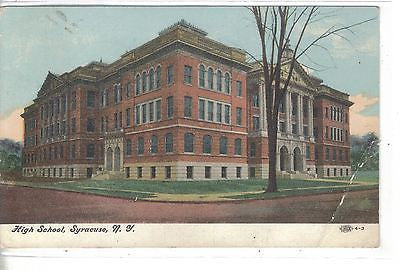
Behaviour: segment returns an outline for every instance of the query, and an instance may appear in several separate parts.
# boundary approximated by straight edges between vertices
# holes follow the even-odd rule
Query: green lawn
[[[376,185],[379,181],[379,171],[359,171],[355,172],[352,173],[355,173],[355,176],[353,180],[355,182],[360,182],[371,183],[376,183]],[[338,179],[348,180],[350,179],[350,175],[349,177],[345,177],[339,178]]]
[[[347,183],[343,181],[337,181],[330,179],[328,181],[320,180],[297,180],[282,179],[278,180],[279,192],[271,194],[262,193],[267,183],[266,180],[229,180],[207,181],[166,181],[144,180],[94,180],[87,179],[78,181],[40,182],[18,182],[19,185],[52,189],[72,191],[133,199],[144,199],[157,197],[157,194],[166,194],[187,195],[192,194],[196,196],[218,194],[219,198],[242,199],[248,199],[252,198],[257,199],[310,194],[343,191],[347,187]],[[373,183],[360,187],[356,185],[350,189],[357,189],[374,188],[378,185],[369,185]]]

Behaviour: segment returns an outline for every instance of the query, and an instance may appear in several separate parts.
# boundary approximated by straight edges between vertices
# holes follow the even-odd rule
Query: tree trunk
[[[275,192],[279,189],[277,189],[276,170],[276,165],[277,133],[277,124],[273,124],[268,125],[268,143],[269,165],[269,172],[268,185],[266,191],[267,192]]]

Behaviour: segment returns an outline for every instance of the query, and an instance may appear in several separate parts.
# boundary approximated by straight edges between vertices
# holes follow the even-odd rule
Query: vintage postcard
[[[254,6],[4,6],[0,9],[0,242],[1,248],[24,247],[379,247],[379,137],[380,9],[375,6],[273,6],[261,4]]]

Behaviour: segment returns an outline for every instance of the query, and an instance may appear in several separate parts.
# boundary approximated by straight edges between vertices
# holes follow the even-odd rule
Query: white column
[[[297,96],[297,107],[298,105],[297,112],[298,113],[297,117],[298,135],[303,136],[303,130],[303,96],[299,94]]]
[[[285,101],[285,117],[286,131],[287,133],[291,133],[291,120],[290,122],[291,116],[291,92],[289,91],[286,92]]]

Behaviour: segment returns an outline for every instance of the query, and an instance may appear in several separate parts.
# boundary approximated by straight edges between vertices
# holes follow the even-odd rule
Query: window
[[[173,83],[173,65],[169,65],[167,68],[167,82],[169,85]]]
[[[86,128],[87,132],[94,132],[95,130],[95,120],[92,118],[88,118],[87,120],[87,124]]]
[[[224,105],[224,109],[225,109],[224,113],[225,113],[224,117],[225,121],[226,124],[230,124],[230,105]]]
[[[151,171],[151,177],[152,179],[156,178],[156,167],[154,166],[152,166],[150,167]]]
[[[306,159],[310,159],[310,146],[306,146]]]
[[[217,72],[217,89],[218,91],[222,91],[222,73],[219,69]]]
[[[114,102],[116,105],[119,101],[118,90],[118,85],[116,84],[114,84]]]
[[[210,121],[214,121],[214,102],[210,101],[207,102],[208,106],[208,115],[207,119]]]
[[[167,133],[165,136],[165,151],[166,153],[170,153],[173,152],[173,134],[171,133]]]
[[[136,77],[135,82],[135,95],[139,95],[140,93],[140,76],[139,73]]]
[[[259,107],[259,97],[258,93],[254,93],[252,96],[252,106],[255,107]]]
[[[223,166],[225,167],[221,167],[221,178],[227,178],[227,167]]]
[[[260,121],[258,116],[253,116],[253,130],[259,130],[260,128]]]
[[[184,117],[192,117],[192,97],[188,96],[185,96],[184,99]]]
[[[62,168],[59,168],[59,177],[62,177]]]
[[[206,179],[210,179],[211,177],[211,166],[205,166],[205,177]]]
[[[253,142],[251,142],[250,145],[250,154],[249,152],[250,157],[255,157],[256,155],[256,144]]]
[[[333,120],[333,108],[334,107],[330,106],[330,120]]]
[[[156,120],[161,120],[161,100],[157,100],[156,103]]]
[[[141,167],[137,167],[137,178],[142,178],[143,174],[143,168]]]
[[[250,171],[249,176],[251,178],[255,178],[256,174],[256,168],[254,167],[250,167]]]
[[[193,179],[193,166],[186,166],[186,178],[189,179]]]
[[[303,133],[306,138],[307,136],[308,138],[309,134],[308,126],[303,126]]]
[[[131,117],[131,110],[132,109],[128,108],[126,110],[126,126],[129,127],[130,125],[131,119],[130,121]]]
[[[315,153],[315,159],[316,161],[319,157],[318,151],[316,147],[314,153],[315,151],[314,155]]]
[[[210,67],[208,70],[208,75],[207,73],[208,81],[208,85],[207,85],[209,89],[213,89],[214,78],[212,77],[214,76],[213,69]]]
[[[241,107],[237,107],[236,110],[236,124],[240,126],[241,124],[242,126],[242,109]]]
[[[329,109],[327,106],[325,109],[325,117],[328,118],[329,116]]]
[[[165,166],[165,177],[166,179],[170,179],[171,177],[171,166]]]
[[[212,137],[209,135],[204,135],[203,138],[203,153],[207,154],[211,154],[212,148]]]
[[[330,176],[330,170],[331,169],[327,168],[327,176]]]
[[[220,154],[222,154],[226,155],[227,153],[227,138],[223,136],[221,137],[220,138]]]
[[[241,147],[241,140],[240,138],[236,138],[234,142],[234,154],[236,155],[240,155],[242,154]]]
[[[199,72],[199,87],[205,87],[205,69],[204,65],[200,65]]]
[[[326,160],[329,160],[330,158],[330,149],[328,148],[326,148]]]
[[[184,138],[184,152],[194,152],[194,135],[191,133],[185,133]]]
[[[138,104],[135,108],[135,119],[136,125],[139,125],[140,123],[140,107]]]
[[[143,137],[138,137],[137,144],[137,154],[140,155],[144,154],[144,141]]]
[[[336,158],[336,153],[337,155],[336,149],[333,149],[332,157],[332,161],[333,159],[335,162]]]
[[[146,123],[147,121],[147,104],[142,104],[142,123]]]
[[[332,169],[335,171],[333,173],[335,177],[337,174],[337,168]]]
[[[157,66],[156,71],[156,88],[160,88],[161,86],[161,66]]]
[[[76,131],[76,118],[72,118],[71,121],[71,133],[75,133]]]
[[[184,68],[184,83],[188,84],[192,84],[192,67],[187,65],[185,65]]]
[[[74,90],[71,94],[71,109],[74,110],[76,109],[76,93]],[[48,116],[48,108],[46,111],[46,116]]]
[[[152,69],[154,68],[150,69],[149,74],[149,89],[152,90],[154,89],[154,69]]]
[[[143,93],[146,92],[147,88],[147,74],[145,70],[142,74],[142,91]]]
[[[76,155],[76,149],[75,144],[72,144],[70,147],[70,159],[75,159]],[[45,160],[46,158],[46,149],[44,152]]]
[[[153,122],[154,120],[154,102],[150,102],[149,105],[149,122]]]
[[[122,116],[122,112],[119,112],[119,128],[122,128],[122,121],[123,123]]]
[[[126,97],[128,100],[131,96],[131,86],[129,80],[126,85]]]
[[[94,158],[95,154],[95,145],[93,144],[87,144],[86,153],[86,157],[89,158]]]
[[[114,114],[114,129],[116,130],[118,127],[118,114],[116,111]]]
[[[204,120],[205,118],[205,101],[200,99],[199,102],[199,119]]]
[[[95,92],[93,91],[87,91],[87,107],[95,107]],[[56,113],[58,113],[59,109],[58,110],[59,106],[59,100],[57,100]]]
[[[343,151],[341,150],[339,150],[339,160],[342,161],[343,159]]]
[[[230,93],[231,83],[230,85],[231,78],[230,80],[230,75],[229,73],[225,73],[225,89],[224,87],[225,93],[229,94]]]
[[[325,128],[325,139],[328,139],[329,137],[329,128],[327,125]]]
[[[240,81],[236,81],[236,96],[242,96],[243,92],[242,94],[242,82]]]
[[[151,153],[154,154],[158,152],[158,139],[156,135],[152,135],[151,140]]]
[[[131,139],[127,139],[126,142],[126,155],[128,156],[132,155],[132,143]]]
[[[222,122],[222,105],[221,103],[217,103],[217,114],[216,119],[217,117],[216,121],[220,123]]]
[[[286,131],[286,122],[279,122],[279,131],[285,133]]]
[[[239,167],[236,167],[236,178],[241,178],[241,169],[243,168]]]
[[[168,118],[172,118],[173,116],[173,97],[171,96],[170,95],[167,99],[167,116]]]

